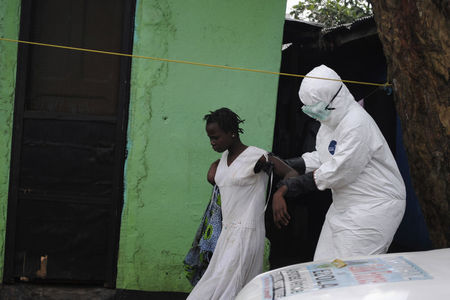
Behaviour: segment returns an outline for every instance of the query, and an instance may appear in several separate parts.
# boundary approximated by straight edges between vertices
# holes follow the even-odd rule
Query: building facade
[[[285,4],[281,1],[206,1],[147,0],[127,1],[58,1],[0,0],[0,37],[87,49],[134,54],[134,58],[75,50],[23,44],[0,40],[0,253],[0,274],[5,282],[41,280],[84,282],[131,290],[189,292],[190,286],[184,275],[182,261],[190,246],[210,194],[210,187],[206,181],[206,172],[211,162],[220,156],[211,149],[204,128],[203,114],[221,107],[229,107],[245,119],[243,142],[270,150],[272,146],[278,79],[275,75],[231,70],[155,59],[159,58],[272,71],[279,71]]]

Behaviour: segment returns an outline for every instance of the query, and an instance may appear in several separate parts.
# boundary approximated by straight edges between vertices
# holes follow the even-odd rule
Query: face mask
[[[303,105],[302,107],[302,111],[310,117],[319,121],[324,121],[327,119],[331,112],[334,108],[329,107],[340,91],[342,87],[342,84],[340,87],[328,104],[321,102],[321,101],[315,104],[311,105]]]
[[[323,102],[319,102],[313,105],[305,105],[301,108],[303,112],[312,118],[317,120],[319,121],[323,121],[327,119],[327,118],[331,112],[331,110],[327,109],[328,104],[327,104]]]

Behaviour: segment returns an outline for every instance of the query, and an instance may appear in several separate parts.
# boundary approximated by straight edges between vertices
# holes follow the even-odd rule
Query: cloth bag
[[[212,257],[216,245],[222,229],[222,217],[220,195],[219,189],[217,185],[214,185],[210,201],[205,211],[191,247],[186,256],[183,262],[186,276],[190,283],[195,286],[206,270]]]

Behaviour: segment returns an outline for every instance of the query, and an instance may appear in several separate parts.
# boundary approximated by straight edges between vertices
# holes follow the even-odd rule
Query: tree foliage
[[[350,23],[359,18],[372,15],[372,6],[368,1],[362,0],[340,0],[336,1],[326,0],[301,0],[298,4],[293,6],[293,10],[289,13],[295,18],[298,19],[303,15],[307,20],[321,23],[328,27],[336,26],[341,24]]]

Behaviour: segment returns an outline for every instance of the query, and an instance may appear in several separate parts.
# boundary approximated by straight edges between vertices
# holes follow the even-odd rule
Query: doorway
[[[31,45],[19,45],[8,211],[4,282],[28,281],[80,283],[115,287],[116,267],[120,221],[123,198],[123,171],[125,156],[131,58]],[[22,0],[20,40],[123,53],[132,53],[135,1],[125,0]]]

